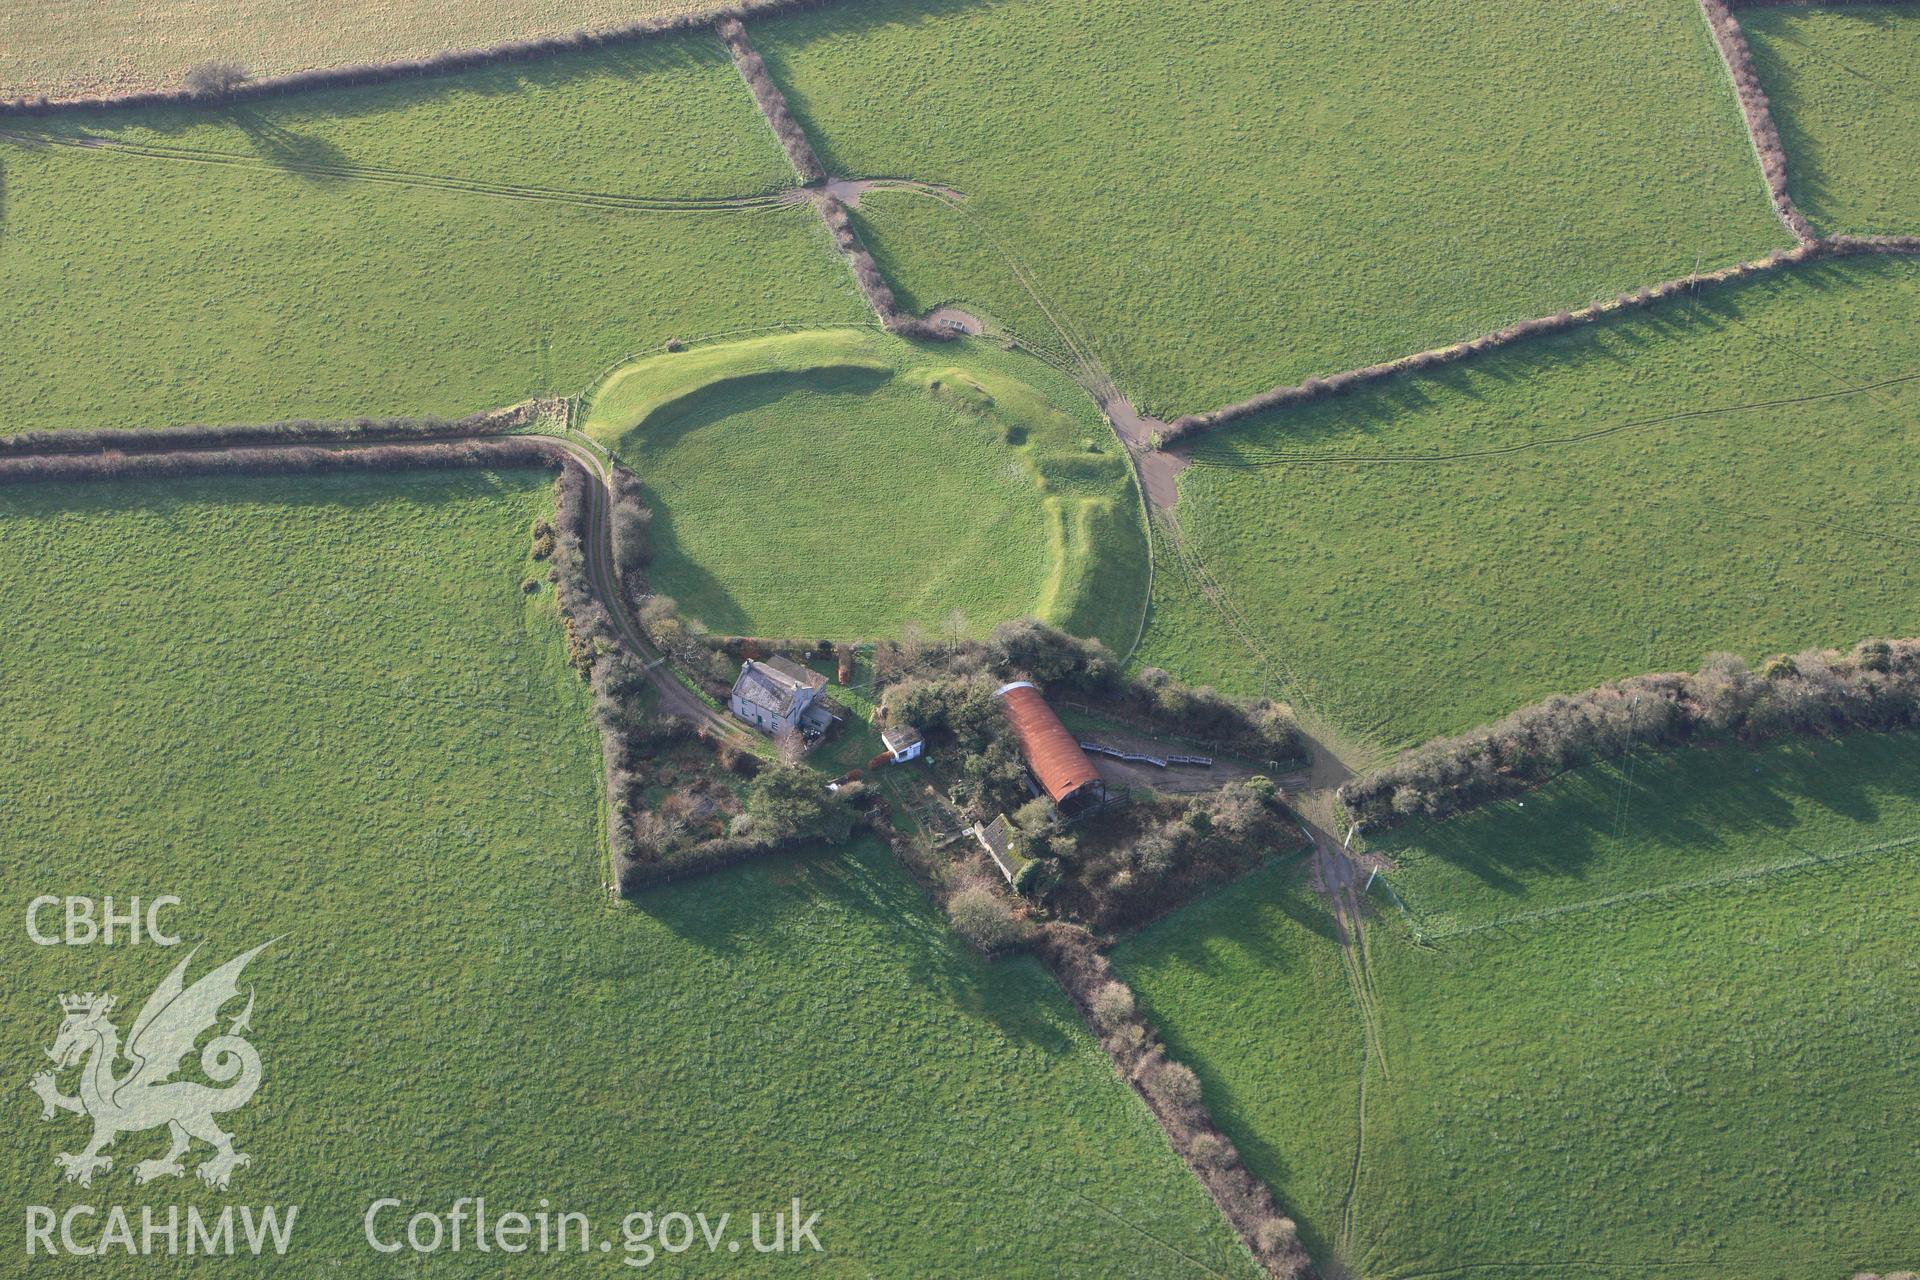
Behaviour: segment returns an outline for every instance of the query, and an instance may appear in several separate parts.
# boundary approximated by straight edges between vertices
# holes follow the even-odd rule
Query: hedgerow
[[[588,536],[588,475],[570,459],[558,481],[550,576],[555,586],[569,658],[592,692],[594,717],[601,739],[614,872],[618,891],[624,895],[692,873],[710,871],[789,846],[811,843],[842,844],[849,836],[862,793],[849,787],[828,799],[812,772],[784,766],[757,772],[745,808],[723,835],[703,839],[692,837],[683,825],[649,808],[644,797],[646,767],[658,755],[698,736],[684,720],[650,714],[643,703],[648,684],[644,663],[624,644],[605,603],[593,590],[586,568],[585,540]],[[638,485],[621,485],[631,495]]]
[[[347,420],[287,420],[269,423],[220,426],[191,425],[141,429],[107,428],[24,432],[0,437],[0,456],[108,451],[147,452],[273,444],[352,444],[368,442],[402,442],[446,437],[502,433],[524,426],[558,406],[556,401],[529,401],[460,418],[359,418]]]
[[[1304,757],[1304,742],[1291,708],[1270,699],[1244,700],[1229,698],[1208,687],[1187,686],[1156,667],[1126,676],[1113,652],[1099,641],[1075,637],[1030,617],[998,624],[985,642],[961,641],[938,645],[921,640],[888,640],[876,645],[872,659],[876,685],[883,689],[911,678],[980,677],[999,683],[1016,678],[1031,679],[1051,692],[1082,696],[1096,710],[1186,739],[1210,742],[1223,750],[1278,763]]]
[[[822,192],[816,198],[817,205],[837,248],[846,259],[864,298],[888,331],[902,336],[944,341],[955,338],[956,334],[902,309],[871,252],[860,239],[845,203],[830,193]]]
[[[1837,234],[1771,252],[1767,257],[1661,282],[1577,309],[1526,321],[1459,343],[1273,389],[1213,411],[1179,416],[1159,435],[1159,446],[1169,447],[1204,431],[1265,412],[1329,397],[1399,374],[1432,369],[1526,339],[1562,332],[1616,312],[1649,306],[1707,286],[1736,282],[1778,269],[1824,258],[1871,254],[1920,254],[1920,236]]]
[[[716,29],[729,51],[735,64],[797,173],[805,183],[814,184],[824,180],[827,174],[804,131],[793,118],[783,93],[772,78],[759,54],[752,49],[743,22],[730,16],[716,24]]]
[[[1920,728],[1920,639],[1864,640],[1850,652],[1816,649],[1771,659],[1756,672],[1736,655],[1714,655],[1697,672],[1640,675],[1569,696],[1556,696],[1516,711],[1496,724],[1417,747],[1381,769],[1342,785],[1338,794],[1354,820],[1372,826],[1389,825],[1407,817],[1441,817],[1501,795],[1534,786],[1576,766],[1645,748],[1678,746],[1703,739],[1760,740],[1790,734]]]
[[[1727,0],[1701,0],[1706,19],[1730,74],[1774,207],[1783,221],[1803,243],[1815,240],[1815,233],[1789,193],[1787,175],[1787,156],[1746,37]]]
[[[1109,1054],[1118,1074],[1135,1087],[1174,1146],[1267,1273],[1282,1280],[1307,1280],[1316,1273],[1299,1239],[1296,1224],[1281,1212],[1268,1187],[1246,1169],[1236,1148],[1213,1120],[1193,1071],[1172,1059],[1137,1009],[1131,990],[1117,977],[1091,935],[1077,926],[1054,923],[1035,930],[1032,949],[1047,964]]]
[[[1038,879],[1032,890],[1020,889],[1053,914],[1082,922],[1107,934],[1134,930],[1259,865],[1263,861],[1305,841],[1272,780],[1258,776],[1189,797],[1152,796],[1085,818],[1069,828],[1060,824],[1048,805],[1045,815],[1032,813],[1027,805],[1014,813],[1018,850]]]
[[[318,445],[246,446],[129,453],[113,452],[12,456],[0,456],[0,483],[49,482],[216,475],[266,475],[291,473],[428,469],[479,466],[503,468],[553,466],[565,455],[553,442],[535,437],[496,438],[336,447]]]
[[[1278,387],[1216,410],[1177,417],[1159,437],[1160,446],[1166,448],[1207,430],[1269,411],[1322,399],[1403,373],[1426,371],[1520,341],[1565,331],[1613,313],[1648,306],[1706,286],[1742,280],[1783,267],[1827,257],[1876,252],[1909,252],[1920,246],[1920,238],[1876,236],[1834,236],[1775,251],[1764,258],[1664,281],[1571,311],[1524,321],[1466,341],[1322,377],[1310,377],[1298,384]]]

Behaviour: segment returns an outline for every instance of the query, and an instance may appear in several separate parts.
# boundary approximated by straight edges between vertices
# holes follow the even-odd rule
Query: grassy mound
[[[210,965],[277,935],[249,972],[266,1083],[254,1104],[225,1118],[254,1162],[234,1176],[233,1202],[301,1206],[288,1270],[371,1277],[393,1269],[362,1240],[361,1215],[381,1195],[442,1213],[458,1196],[486,1195],[492,1212],[552,1207],[586,1213],[615,1261],[552,1260],[557,1271],[618,1266],[620,1218],[637,1210],[771,1215],[795,1196],[821,1213],[822,1265],[837,1273],[1249,1277],[1255,1268],[1045,972],[1025,959],[987,966],[962,947],[888,853],[874,845],[744,867],[614,907],[605,895],[599,759],[582,686],[566,666],[548,589],[525,595],[529,522],[551,509],[547,477],[506,474],[135,484],[0,492],[0,598],[11,624],[0,630],[0,789],[9,853],[0,880],[19,907],[43,891],[181,896],[168,920]],[[20,1054],[53,1042],[62,990],[111,990],[123,1000],[120,1030],[182,953],[155,947],[40,948],[10,929],[0,1023]],[[26,1091],[0,1177],[38,1204],[142,1204],[215,1203],[194,1180],[133,1185],[131,1165],[164,1149],[164,1134],[125,1134],[89,1192],[59,1182],[52,1153],[76,1149],[78,1117],[41,1126]],[[672,1261],[676,1274],[776,1275],[797,1264],[699,1248]],[[142,1274],[153,1266],[88,1258],[97,1274]]]
[[[1386,890],[1375,886],[1366,995],[1385,1053],[1368,1061],[1363,1105],[1354,1105],[1361,1022],[1315,899],[1280,870],[1242,883],[1125,944],[1115,958],[1182,1055],[1198,1069],[1225,1127],[1303,1218],[1314,1247],[1365,1277],[1465,1271],[1507,1279],[1600,1266],[1702,1280],[1733,1274],[1804,1280],[1905,1266],[1920,1212],[1904,1173],[1920,1155],[1912,1127],[1886,1122],[1920,1104],[1910,1062],[1920,1011],[1895,991],[1913,969],[1910,922],[1920,902],[1920,737],[1874,737],[1685,753],[1573,774],[1513,804],[1395,834],[1391,875],[1428,945],[1420,946]]]
[[[1027,613],[1124,651],[1132,644],[1144,605],[1147,548],[1126,456],[1081,392],[1050,368],[983,342],[920,347],[868,328],[784,334],[645,358],[612,372],[584,407],[583,429],[627,459],[651,491],[659,553],[651,584],[717,631],[776,636],[877,637],[916,621],[940,631],[957,608],[975,631]]]
[[[1670,0],[1560,1],[1486,9],[1446,0],[1357,7],[1306,0],[903,0],[883,6],[839,7],[755,23],[754,39],[833,172],[911,176],[966,193],[960,209],[916,193],[871,192],[861,214],[895,285],[918,307],[959,298],[1037,341],[1057,342],[1056,319],[1146,408],[1164,416],[1217,406],[1275,385],[1404,354],[1789,243],[1770,209],[1731,89],[1697,6]]]
[[[1203,594],[1156,613],[1141,657],[1233,690],[1273,692],[1388,746],[1464,729],[1544,696],[1639,671],[1692,669],[1707,651],[1769,654],[1920,630],[1920,564],[1899,519],[1920,479],[1920,381],[1911,380],[1920,346],[1920,263],[1881,258],[1835,262],[1701,295],[1422,376],[1411,376],[1202,438],[1181,484],[1180,520],[1192,549],[1223,588],[1239,629]],[[1248,655],[1242,631],[1271,661]]]
[[[792,175],[725,54],[710,38],[687,38],[404,83],[209,108],[8,121],[0,153],[0,325],[9,349],[0,367],[0,430],[250,421],[291,417],[465,413],[538,395],[576,392],[610,362],[642,346],[745,326],[859,320],[866,311],[816,216],[767,195]]]
[[[1797,202],[1817,228],[1828,233],[1920,234],[1920,66],[1920,12],[1888,5],[1822,6],[1753,9],[1740,14],[1789,156],[1789,184]]]

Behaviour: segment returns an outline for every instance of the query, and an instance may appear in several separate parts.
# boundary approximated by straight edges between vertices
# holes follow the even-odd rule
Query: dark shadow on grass
[[[750,619],[721,580],[683,550],[677,538],[674,514],[654,489],[642,484],[641,497],[654,513],[650,532],[655,551],[649,574],[651,590],[674,599],[685,615],[722,634],[744,634],[750,630]]]
[[[1234,467],[1268,464],[1272,453],[1325,451],[1334,455],[1378,448],[1387,452],[1442,451],[1442,443],[1464,449],[1482,447],[1477,437],[1433,434],[1427,425],[1461,404],[1480,402],[1488,385],[1534,382],[1593,363],[1605,364],[1631,376],[1639,365],[1676,346],[1703,339],[1742,322],[1745,315],[1786,288],[1827,292],[1861,276],[1899,269],[1897,258],[1850,257],[1819,260],[1733,282],[1704,284],[1682,296],[1649,306],[1628,308],[1566,332],[1530,338],[1426,371],[1399,373],[1341,394],[1293,407],[1273,410],[1198,436],[1191,450],[1197,462]],[[1754,334],[1755,347],[1768,349],[1766,339]]]
[[[1412,824],[1394,833],[1382,848],[1388,854],[1413,849],[1446,861],[1522,907],[1531,881],[1587,878],[1593,861],[1617,838],[1660,845],[1677,853],[1670,881],[1686,880],[1702,870],[1681,860],[1690,854],[1708,854],[1734,837],[1764,832],[1778,838],[1783,861],[1799,848],[1795,802],[1811,801],[1856,823],[1871,824],[1880,818],[1880,796],[1920,797],[1920,735],[1861,733],[1838,738],[1796,737],[1752,747],[1733,742],[1718,742],[1583,767],[1522,796],[1439,822]]]
[[[704,385],[660,407],[621,441],[622,450],[631,453],[635,462],[644,467],[651,453],[670,447],[691,433],[725,424],[728,418],[765,408],[796,392],[858,396],[869,395],[894,376],[892,370],[830,365],[821,369],[772,370],[724,378]],[[770,468],[779,464],[779,459],[768,459]],[[820,429],[829,430],[832,424],[823,422]]]
[[[221,117],[242,133],[261,158],[277,167],[306,176],[316,181],[325,181],[330,175],[312,173],[314,169],[342,167],[350,163],[346,153],[335,143],[315,135],[296,132],[249,104],[235,104],[223,109]]]
[[[1167,1045],[1172,1057],[1190,1066],[1199,1076],[1215,1120],[1240,1150],[1247,1167],[1273,1190],[1283,1209],[1298,1222],[1309,1250],[1323,1251],[1329,1243],[1314,1231],[1305,1212],[1284,1194],[1295,1169],[1283,1151],[1262,1137],[1256,1106],[1211,1069],[1205,1056],[1157,1013],[1131,976],[1136,963],[1126,958],[1130,948],[1151,948],[1155,965],[1170,962],[1218,981],[1244,980],[1249,957],[1264,976],[1285,974],[1299,965],[1299,957],[1278,947],[1260,913],[1273,908],[1310,936],[1304,945],[1338,947],[1337,932],[1323,900],[1310,886],[1307,854],[1266,865],[1210,897],[1150,926],[1134,941],[1120,945],[1115,957],[1120,975],[1135,986],[1143,1014]],[[1354,1078],[1358,1080],[1364,1046],[1357,1023],[1354,1027]],[[1220,946],[1232,946],[1237,954],[1229,965],[1213,957]]]
[[[887,849],[869,837],[860,837],[845,847],[778,854],[636,895],[630,904],[685,941],[716,954],[737,954],[766,931],[770,921],[796,913],[816,918],[825,929],[845,915],[865,919],[876,944],[886,948],[888,962],[902,966],[908,986],[938,994],[961,1017],[984,1021],[1009,1039],[1059,1057],[1079,1048],[1063,1024],[1064,996],[1035,999],[1035,990],[1053,992],[1052,980],[1028,957],[988,961],[971,952],[954,934]]]
[[[857,173],[859,168],[835,150],[834,131],[823,129],[811,115],[805,94],[798,92],[782,58],[783,50],[820,41],[832,42],[848,38],[874,27],[931,27],[946,20],[978,13],[997,4],[997,0],[891,0],[885,5],[835,5],[756,20],[751,27],[755,51],[761,55],[775,84],[784,94],[793,117],[808,136],[829,173]],[[891,103],[877,99],[869,106],[883,117],[887,111],[911,112],[916,106],[910,97]],[[941,39],[941,33],[934,32],[930,38]]]
[[[795,391],[865,397],[893,377],[891,371],[841,367],[818,370],[771,371],[724,379],[702,387],[653,413],[642,428],[622,439],[621,450],[642,477],[653,474],[655,456],[697,431],[747,429],[727,419],[773,405]],[[652,575],[656,589],[675,598],[686,614],[722,634],[740,634],[751,630],[751,621],[720,576],[688,555],[678,540],[674,507],[653,486],[643,484],[643,497],[655,514],[651,533],[657,551]],[[780,502],[780,486],[766,478],[784,473],[787,459],[767,457],[763,476],[741,477],[740,510],[722,517],[701,512],[701,519],[751,520],[753,501]],[[831,430],[835,424],[822,421],[821,430]]]

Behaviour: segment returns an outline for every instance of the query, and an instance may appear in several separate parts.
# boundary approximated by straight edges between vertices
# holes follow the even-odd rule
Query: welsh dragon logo
[[[166,1126],[172,1143],[164,1157],[139,1161],[132,1170],[136,1184],[186,1173],[182,1161],[195,1139],[213,1148],[212,1156],[196,1167],[197,1175],[210,1186],[225,1190],[234,1171],[250,1162],[215,1118],[244,1106],[253,1098],[262,1078],[260,1055],[242,1034],[249,1029],[254,1004],[251,989],[244,1010],[200,1051],[200,1069],[221,1088],[173,1079],[203,1033],[219,1024],[221,1009],[239,996],[238,976],[269,943],[242,954],[188,986],[183,981],[195,949],[158,986],[135,1019],[122,1053],[120,1036],[109,1016],[116,1003],[112,995],[76,994],[59,997],[65,1017],[53,1047],[47,1051],[57,1072],[41,1071],[32,1078],[31,1087],[43,1103],[42,1119],[53,1119],[58,1111],[86,1115],[94,1124],[92,1139],[80,1154],[59,1153],[54,1160],[69,1181],[90,1187],[94,1172],[112,1170],[113,1159],[100,1153],[122,1134]],[[61,1094],[55,1075],[83,1062],[76,1096]],[[123,1075],[114,1074],[122,1057],[130,1065]]]

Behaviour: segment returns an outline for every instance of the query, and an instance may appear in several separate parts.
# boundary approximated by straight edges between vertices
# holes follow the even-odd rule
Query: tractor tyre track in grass
[[[751,195],[703,197],[647,196],[495,182],[377,166],[286,161],[213,150],[130,142],[96,135],[29,134],[0,130],[0,140],[27,147],[55,146],[78,151],[169,161],[226,166],[263,173],[371,183],[509,199],[555,203],[632,212],[720,212],[774,208],[805,202],[807,194],[791,189]]]

